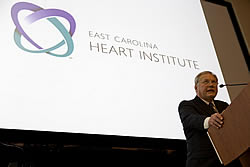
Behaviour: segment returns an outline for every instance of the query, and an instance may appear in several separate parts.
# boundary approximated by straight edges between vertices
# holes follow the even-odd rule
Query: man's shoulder
[[[196,96],[194,99],[186,100],[182,100],[179,104],[179,106],[186,105],[190,105],[194,104],[195,101],[197,101]]]
[[[193,99],[189,100],[183,100],[178,104],[182,105],[180,104],[186,104],[191,103],[195,100]]]
[[[192,103],[200,100],[198,96],[196,96],[192,99],[187,100],[183,100],[179,103]]]
[[[227,103],[225,101],[221,100],[214,100],[214,102],[221,103]]]
[[[221,105],[228,106],[229,104],[227,102],[220,100],[214,100],[215,105]]]

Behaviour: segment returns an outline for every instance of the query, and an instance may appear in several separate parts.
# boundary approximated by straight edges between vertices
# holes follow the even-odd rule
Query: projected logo
[[[14,23],[16,27],[14,34],[14,39],[17,46],[23,50],[28,52],[35,53],[46,53],[53,56],[60,57],[65,57],[69,56],[73,52],[74,48],[72,37],[75,31],[76,25],[74,18],[68,13],[65,11],[57,9],[44,9],[34,4],[25,2],[18,2],[12,6],[11,12],[11,16]],[[30,36],[25,32],[20,23],[18,19],[18,13],[23,10],[28,10],[33,12],[33,13],[25,17],[25,21],[29,24],[31,24],[35,22],[45,18],[51,23],[59,30],[62,35],[64,39],[55,45],[48,48],[44,48],[40,46],[40,45],[30,38]],[[28,49],[23,46],[21,42],[21,38],[22,36],[32,45],[36,48],[38,48],[36,50]],[[69,32],[65,27],[56,17],[63,17],[69,22],[70,26]],[[57,54],[52,52],[66,44],[67,45],[67,49],[66,53],[62,54]]]

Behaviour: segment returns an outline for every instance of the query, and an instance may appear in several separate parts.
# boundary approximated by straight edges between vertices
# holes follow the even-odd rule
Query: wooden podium
[[[211,141],[222,164],[226,165],[232,161],[238,158],[240,161],[243,167],[250,167],[250,83],[247,85],[243,90],[227,108],[222,114],[224,118],[224,123],[223,127],[219,129],[212,127],[208,128],[208,134]]]

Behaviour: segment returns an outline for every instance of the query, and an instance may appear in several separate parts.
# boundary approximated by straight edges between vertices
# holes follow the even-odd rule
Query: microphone
[[[248,83],[237,83],[235,84],[220,84],[219,87],[222,88],[225,86],[237,86],[244,85],[248,85]]]

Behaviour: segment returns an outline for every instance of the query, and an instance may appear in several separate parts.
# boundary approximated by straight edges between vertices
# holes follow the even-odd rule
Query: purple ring
[[[44,9],[34,4],[25,2],[19,2],[15,4],[14,4],[11,10],[11,16],[13,21],[16,26],[16,30],[32,44],[39,49],[44,49],[41,47],[32,40],[24,31],[20,24],[18,19],[18,15],[19,11],[24,10],[29,10],[34,12],[26,17],[27,21],[30,23],[32,23],[40,19],[50,16],[59,16],[65,18],[70,24],[70,28],[69,32],[71,36],[74,34],[76,25],[74,18],[68,13],[62,10],[56,9]]]

